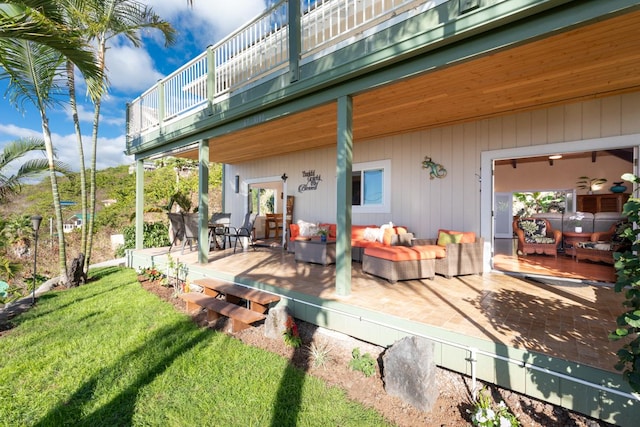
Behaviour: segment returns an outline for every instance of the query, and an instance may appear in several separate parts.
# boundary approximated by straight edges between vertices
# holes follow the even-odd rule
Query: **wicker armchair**
[[[559,230],[554,230],[547,219],[537,218],[523,218],[513,221],[513,229],[517,236],[518,242],[517,248],[519,254],[525,255],[530,254],[542,254],[551,255],[557,258],[557,249],[562,240],[562,232]]]

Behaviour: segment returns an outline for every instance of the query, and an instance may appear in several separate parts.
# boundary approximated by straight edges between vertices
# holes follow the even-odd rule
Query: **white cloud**
[[[96,166],[97,170],[101,170],[106,168],[133,163],[133,158],[124,154],[125,147],[125,135],[121,135],[111,138],[98,138],[98,150]],[[52,133],[52,139],[58,160],[65,163],[74,171],[78,171],[80,165],[78,160],[77,143],[74,133],[63,135]],[[42,133],[33,129],[23,128],[13,125],[0,124],[0,151],[9,142],[21,137],[31,137],[42,138]],[[91,136],[83,135],[83,139],[85,159],[85,167],[90,167],[91,151]],[[4,137],[9,135],[9,139]]]
[[[116,42],[109,47],[106,54],[107,74],[111,89],[118,91],[129,91],[138,92],[143,91],[154,85],[163,75],[155,69],[154,63],[148,52],[144,49],[136,48],[128,44],[119,44]]]
[[[201,43],[203,47],[214,44],[222,38],[235,30],[262,12],[265,8],[265,0],[194,0],[192,9],[187,6],[187,1],[171,0],[148,0],[146,1],[160,17],[172,23],[176,29],[186,32],[192,32],[195,39]]]

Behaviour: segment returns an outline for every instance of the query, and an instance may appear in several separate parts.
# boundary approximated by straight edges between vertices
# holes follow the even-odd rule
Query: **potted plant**
[[[322,242],[326,242],[329,234],[329,230],[326,228],[319,228],[317,232],[317,233],[320,237]]]
[[[598,190],[602,185],[608,181],[604,178],[590,178],[587,176],[580,176],[576,183],[578,189],[587,190],[587,194],[593,194],[593,191]]]
[[[575,232],[577,233],[581,233],[582,231],[582,220],[585,216],[583,212],[576,211],[574,214],[569,217],[570,224],[574,227],[575,227]]]

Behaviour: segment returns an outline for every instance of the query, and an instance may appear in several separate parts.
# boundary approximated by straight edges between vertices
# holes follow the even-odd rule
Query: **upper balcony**
[[[327,129],[334,129],[335,115],[330,104],[340,95],[354,95],[354,139],[364,140],[403,131],[487,117],[629,91],[637,87],[634,54],[636,24],[640,20],[639,5],[635,0],[611,2],[568,0],[282,0],[262,14],[163,79],[127,106],[127,151],[142,157],[181,147],[204,138],[216,138],[215,162],[233,163],[257,157],[264,143],[263,130],[237,137],[232,132],[268,122],[278,129],[278,147],[283,153],[304,147],[311,148],[336,141]],[[305,111],[309,113],[288,121],[274,120]],[[393,120],[371,120],[389,114],[394,110]],[[313,138],[308,132],[316,128]]]
[[[399,23],[420,15],[420,27],[411,29],[417,33],[435,28],[460,15],[508,0],[301,0],[299,4],[295,1],[281,0],[263,13],[156,84],[127,106],[127,148],[135,153],[134,142],[145,134],[186,116],[205,110],[215,110],[215,105],[271,79],[284,76],[285,85],[306,78],[303,70],[305,65],[338,51],[343,48]],[[361,57],[382,51],[395,41],[389,39],[387,44],[378,42],[360,53]],[[343,58],[343,64],[333,63],[332,68],[355,61],[354,57]],[[271,89],[281,89],[281,82]]]

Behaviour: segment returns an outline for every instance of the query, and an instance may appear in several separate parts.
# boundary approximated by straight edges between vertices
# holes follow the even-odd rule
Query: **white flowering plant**
[[[489,395],[485,393],[485,388],[479,394],[477,401],[474,404],[473,411],[471,411],[471,421],[474,426],[489,427],[519,427],[520,424],[515,415],[511,413],[505,403],[502,401],[497,405],[494,406],[492,401]]]
[[[574,214],[569,217],[570,223],[575,227],[579,227],[582,225],[582,221],[586,215],[582,212],[576,211]]]

